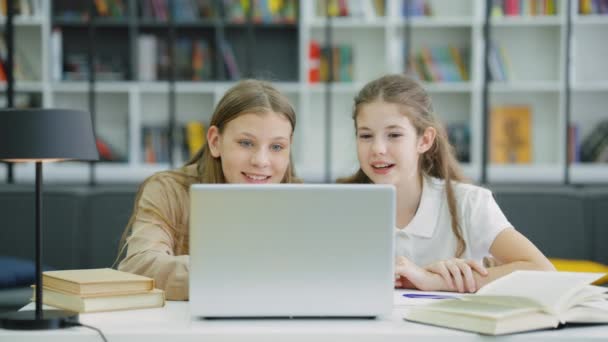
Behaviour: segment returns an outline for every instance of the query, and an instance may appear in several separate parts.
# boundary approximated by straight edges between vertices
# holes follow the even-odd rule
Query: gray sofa
[[[521,186],[510,186],[502,185],[490,187],[502,209],[515,227],[534,242],[547,256],[552,257],[593,260],[608,264],[608,187]],[[45,187],[43,202],[43,265],[57,269],[111,267],[115,259],[119,241],[132,210],[137,185],[99,186],[95,187],[50,185]],[[1,184],[0,189],[0,215],[2,222],[0,233],[0,257],[9,256],[32,260],[34,253],[34,219],[33,186]],[[13,290],[0,290],[0,310],[21,305],[29,298],[29,290],[22,291],[21,296],[14,294]]]

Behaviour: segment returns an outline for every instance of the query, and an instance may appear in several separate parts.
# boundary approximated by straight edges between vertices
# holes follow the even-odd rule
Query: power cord
[[[98,328],[90,325],[84,324],[77,322],[65,322],[65,326],[70,327],[82,327],[94,330],[95,331],[99,334],[104,342],[108,342],[102,331]]]

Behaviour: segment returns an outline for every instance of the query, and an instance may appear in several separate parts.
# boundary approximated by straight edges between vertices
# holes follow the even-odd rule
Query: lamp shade
[[[84,111],[61,109],[8,109],[0,111],[0,160],[28,160],[37,161],[70,159],[83,160],[97,160],[99,156],[96,146],[90,114]]]

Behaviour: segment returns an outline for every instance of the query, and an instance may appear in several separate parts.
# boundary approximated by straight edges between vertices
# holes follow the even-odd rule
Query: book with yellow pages
[[[100,269],[87,269],[67,270],[49,271],[43,272],[43,287],[77,295],[113,294],[142,292],[151,291],[154,287],[154,280],[151,278],[108,268]]]
[[[42,296],[44,304],[59,308],[81,313],[124,310],[163,307],[165,302],[164,291],[158,289],[154,289],[150,291],[135,293],[129,293],[105,295],[87,295],[85,296],[68,293],[44,287]],[[35,291],[32,299],[35,300]]]
[[[516,271],[486,285],[475,294],[465,295],[457,299],[449,299],[411,308],[406,314],[404,318],[411,321],[491,335],[499,335],[534,330],[554,328],[566,323],[608,323],[608,288],[590,285],[589,284],[603,277],[603,273],[552,272],[532,271]]]

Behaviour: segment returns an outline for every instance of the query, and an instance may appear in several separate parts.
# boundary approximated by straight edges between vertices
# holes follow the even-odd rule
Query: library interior
[[[559,271],[608,272],[608,62],[608,0],[67,0],[0,0],[0,110],[66,109],[80,111],[90,117],[98,159],[44,163],[43,180],[35,162],[0,161],[0,314],[29,306],[38,267],[51,272],[115,267],[122,237],[137,204],[139,187],[153,174],[182,167],[206,145],[211,118],[225,93],[243,79],[266,80],[288,99],[297,114],[291,156],[296,176],[307,184],[332,184],[360,169],[353,113],[356,96],[367,83],[387,74],[404,74],[420,83],[432,100],[434,113],[440,120],[467,182],[489,189],[510,223],[544,253]],[[308,337],[323,340],[380,340],[398,336],[445,339],[453,335],[366,322],[269,322],[204,322],[176,339],[198,336],[267,341],[301,338],[311,326],[314,330]],[[162,317],[144,313],[131,330],[122,320],[137,320],[137,315],[97,316],[83,322],[104,327],[104,320],[117,341],[140,335],[151,340],[178,334],[180,312],[168,300]],[[43,222],[41,247],[34,244],[35,212],[40,211]],[[608,339],[606,326],[582,333],[583,339]],[[48,335],[48,339],[69,340],[97,338],[85,330],[83,335]],[[34,340],[36,336],[14,334],[0,330],[0,339]],[[538,335],[538,340],[574,338],[571,331],[560,335]],[[40,187],[37,181],[43,181],[42,206],[33,199]],[[161,325],[165,318],[173,326],[147,329],[145,323]],[[157,304],[160,296],[150,287],[149,300]],[[36,248],[42,252],[42,265],[36,264]],[[231,323],[239,326],[228,337]],[[331,324],[351,332],[341,334]],[[526,335],[510,335],[515,340]]]

